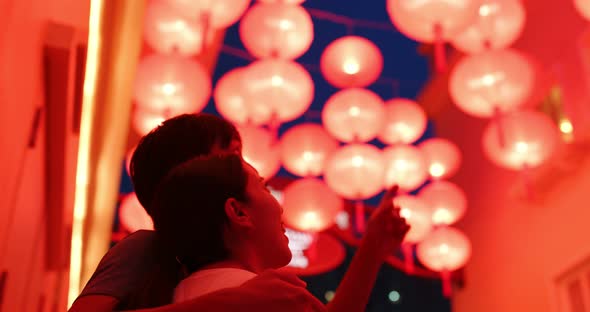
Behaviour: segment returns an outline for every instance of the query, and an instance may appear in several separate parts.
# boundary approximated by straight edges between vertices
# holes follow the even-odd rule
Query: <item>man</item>
[[[180,265],[168,257],[154,231],[139,231],[130,235],[113,247],[102,259],[95,272],[69,311],[105,311],[153,308],[139,311],[164,312],[189,311],[239,311],[243,309],[265,311],[272,308],[273,304],[283,307],[289,307],[289,311],[317,311],[313,300],[301,300],[311,295],[304,289],[304,283],[295,276],[273,271],[263,274],[239,287],[224,290],[189,301],[173,305],[165,305],[171,302],[173,290],[183,276]],[[168,120],[144,137],[140,142],[131,160],[131,175],[136,195],[148,214],[152,214],[151,206],[156,188],[172,168],[194,157],[222,152],[230,152],[241,153],[241,140],[238,132],[233,125],[218,117],[206,114],[182,115]]]

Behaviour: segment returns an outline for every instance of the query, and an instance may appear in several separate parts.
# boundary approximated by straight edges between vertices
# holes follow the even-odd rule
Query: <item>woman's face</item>
[[[263,179],[252,166],[244,162],[244,165],[247,176],[246,194],[247,200],[245,204],[251,218],[253,225],[253,230],[248,234],[253,243],[252,245],[262,262],[262,266],[266,269],[277,268],[285,266],[290,262],[292,256],[288,244],[288,239],[285,234],[285,229],[282,220],[282,216],[283,210],[281,206],[268,189]]]

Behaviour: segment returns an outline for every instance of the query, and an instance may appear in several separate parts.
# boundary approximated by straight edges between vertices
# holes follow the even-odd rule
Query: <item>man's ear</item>
[[[239,201],[234,198],[228,198],[225,203],[224,209],[229,222],[232,226],[236,225],[241,227],[252,228],[254,227],[250,214],[245,204]]]

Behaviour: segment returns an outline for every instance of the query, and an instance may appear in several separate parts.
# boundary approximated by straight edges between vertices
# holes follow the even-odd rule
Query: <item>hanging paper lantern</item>
[[[204,37],[209,44],[213,36],[212,28],[207,35],[203,34],[206,30],[202,24],[188,17],[182,12],[171,6],[164,0],[154,0],[149,2],[145,13],[144,36],[146,41],[153,49],[159,53],[164,54],[175,52],[184,55],[193,55],[201,52],[204,45]]]
[[[254,125],[260,125],[267,121],[266,117],[261,120],[256,119],[254,114],[251,114],[246,104],[248,96],[244,76],[245,68],[234,68],[222,76],[218,81],[215,87],[213,94],[214,99],[217,110],[225,119],[237,124],[243,124],[250,123]]]
[[[239,31],[241,39],[246,49],[253,55],[258,58],[266,58],[273,57],[290,60],[297,58],[302,55],[309,49],[314,36],[313,25],[310,15],[302,6],[285,3],[257,3],[249,9],[241,21]]]
[[[414,190],[423,184],[426,180],[428,176],[428,169],[426,159],[421,150],[414,146],[410,145],[399,145],[395,146],[390,146],[383,151],[383,155],[385,172],[385,186],[390,187],[394,185],[398,185],[400,189],[408,191]]]
[[[384,103],[378,95],[369,90],[358,88],[352,88],[339,91],[331,96],[327,101],[322,111],[322,121],[328,132],[336,138],[344,142],[366,142],[371,140],[377,136],[383,125],[384,111]]]
[[[133,113],[132,120],[132,126],[139,135],[143,136],[147,134],[152,130],[158,126],[168,118],[161,114],[148,112],[140,109],[136,108]]]
[[[295,62],[282,60],[271,59],[256,61],[246,68],[245,77],[247,77],[245,81],[247,93],[246,105],[248,110],[248,117],[255,123],[263,122],[265,123],[290,121],[299,117],[309,108],[313,99],[314,91],[314,85],[310,75],[302,66]]]
[[[400,195],[394,198],[394,205],[400,207],[400,216],[403,217],[410,226],[410,228],[403,241],[410,243],[416,243],[422,241],[431,230],[432,228],[432,213],[427,203],[423,200],[417,197],[410,195]]]
[[[233,24],[241,17],[248,7],[250,3],[250,0],[174,0],[165,0],[168,4],[184,14],[189,18],[203,24],[207,24],[212,28],[225,28]]]
[[[590,20],[590,2],[586,0],[574,0],[574,5],[577,10],[585,19]]]
[[[396,98],[385,102],[385,117],[384,126],[379,135],[379,139],[386,144],[409,144],[414,142],[422,136],[427,126],[427,118],[425,112],[419,104],[411,100],[400,98]]]
[[[548,116],[542,113],[534,111],[518,111],[501,117],[491,122],[484,131],[483,136],[483,147],[485,153],[491,161],[502,167],[518,170],[522,169],[526,167],[530,168],[538,166],[548,159],[552,154],[556,148],[559,136],[557,128]],[[503,138],[499,137],[498,125],[500,124],[502,128]]]
[[[522,32],[525,22],[525,10],[520,0],[482,0],[478,12],[478,19],[466,29],[453,38],[452,42],[455,47],[460,50],[467,53],[478,53],[488,49],[503,49],[508,47],[515,42]]]
[[[444,47],[443,43],[451,39],[457,34],[467,28],[476,18],[479,5],[479,0],[387,0],[387,10],[392,21],[398,30],[407,36],[415,40],[423,42],[432,42],[436,43],[436,62],[437,68],[440,72],[445,69],[444,52]]]
[[[456,105],[466,113],[478,117],[490,117],[499,112],[509,112],[523,107],[533,88],[534,78],[534,69],[528,60],[521,54],[513,50],[494,50],[466,57],[459,62],[451,74],[449,87],[451,96]]]
[[[153,223],[151,218],[143,207],[140,203],[134,192],[125,196],[122,200],[119,209],[119,215],[120,221],[124,228],[130,232],[134,232],[141,229],[150,230],[154,230]]]
[[[321,55],[320,64],[321,71],[326,80],[334,86],[340,88],[361,87],[365,87],[375,82],[381,73],[383,68],[383,57],[378,47],[372,42],[365,38],[357,36],[346,36],[338,39],[329,44]]]
[[[267,180],[273,177],[280,170],[280,155],[273,134],[267,130],[263,128],[252,126],[242,126],[238,128],[242,141],[242,155],[245,161],[247,162],[257,170],[260,176]]]
[[[443,138],[432,138],[422,142],[419,146],[426,158],[428,165],[428,170],[432,179],[445,179],[451,177],[456,173],[460,166],[462,159],[461,153],[458,147],[452,142]]]
[[[199,112],[206,106],[211,90],[211,79],[201,64],[190,59],[172,54],[165,55],[155,54],[142,59],[138,67],[135,81],[134,96],[138,106],[143,110],[172,116],[185,113],[194,113]]]
[[[327,186],[323,181],[313,178],[305,178],[297,180],[286,187],[284,191],[283,218],[286,224],[297,230],[312,232],[317,232],[325,230],[334,224],[336,216],[343,208],[343,200]]]
[[[352,144],[340,148],[334,152],[328,161],[325,169],[324,178],[328,186],[337,193],[342,196],[349,199],[365,199],[377,195],[383,188],[383,163],[381,151],[373,145],[365,144]]]
[[[455,184],[447,181],[436,181],[424,187],[420,192],[419,196],[429,205],[432,212],[432,220],[435,225],[451,225],[461,218],[464,214],[467,208],[467,201],[466,196],[462,189]]]
[[[307,123],[295,126],[291,128],[285,133],[281,139],[281,160],[287,170],[294,174],[301,176],[317,176],[322,174],[328,157],[338,148],[338,142],[331,137],[321,125]]]

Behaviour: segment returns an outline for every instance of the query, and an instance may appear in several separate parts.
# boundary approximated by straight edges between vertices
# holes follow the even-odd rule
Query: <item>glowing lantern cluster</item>
[[[324,176],[326,182],[335,192],[344,197],[350,199],[365,199],[377,195],[383,188],[383,161],[381,151],[373,145],[363,144],[352,144],[340,148],[333,153],[326,165]]]
[[[428,171],[432,179],[444,179],[453,176],[457,171],[460,166],[462,157],[459,148],[452,142],[446,139],[440,138],[432,138],[422,142],[419,146],[426,158],[428,166]]]
[[[425,201],[430,206],[433,224],[438,225],[451,225],[461,218],[464,214],[467,208],[467,201],[466,196],[462,189],[450,182],[446,181],[436,181],[424,187],[420,192],[419,197]]]
[[[124,228],[130,232],[134,232],[142,229],[153,230],[153,222],[151,218],[140,203],[134,192],[125,196],[122,200],[119,209],[119,215],[120,221]]]
[[[522,108],[532,91],[534,80],[534,70],[528,60],[518,52],[511,50],[494,50],[466,57],[459,62],[451,74],[449,87],[451,95],[456,105],[466,113],[478,117],[490,117],[499,112],[509,112]]]
[[[386,187],[390,187],[394,185],[398,185],[400,189],[408,191],[414,190],[425,182],[428,176],[428,169],[426,160],[421,150],[414,146],[410,145],[399,145],[395,146],[390,146],[383,151],[383,155],[385,175],[384,178]]]
[[[274,137],[271,132],[263,128],[252,126],[243,126],[238,128],[238,130],[242,139],[242,154],[244,159],[257,170],[261,177],[268,179],[272,178],[277,173],[280,168],[280,157],[279,150]]]
[[[154,54],[142,59],[139,64],[135,81],[134,97],[139,109],[168,117],[184,113],[194,113],[202,110],[207,103],[211,90],[211,81],[208,73],[200,64],[190,59],[173,54],[162,55]]]
[[[239,31],[241,40],[248,51],[257,58],[268,58],[270,57],[291,60],[300,56],[308,50],[313,39],[313,24],[309,14],[302,6],[287,3],[277,2],[272,3],[257,3],[252,7],[248,11],[241,20]]]
[[[303,177],[310,176],[317,176],[322,174],[328,158],[338,147],[338,142],[331,137],[321,125],[313,124],[301,124],[291,128],[281,137],[281,159],[286,169],[292,173]]]
[[[329,188],[323,181],[313,178],[304,178],[291,183],[284,191],[283,218],[286,224],[297,230],[305,231],[318,232],[328,228],[334,224],[336,216],[343,208],[343,204],[342,199]]]
[[[329,44],[322,54],[320,61],[321,72],[328,82],[334,86],[340,88],[365,87],[376,81],[380,74],[383,68],[383,57],[378,47],[369,40],[362,37],[354,36],[346,36],[338,39]]]
[[[458,49],[464,52],[471,53],[478,53],[488,49],[501,49],[509,47],[520,35],[524,27],[525,19],[525,11],[520,0],[483,0],[479,7],[478,14],[478,19],[466,29],[454,37],[452,41],[453,45]]]
[[[377,136],[383,125],[384,107],[384,103],[378,95],[368,90],[359,88],[351,88],[339,91],[330,97],[327,101],[322,111],[322,121],[328,132],[336,138],[344,142],[366,142],[371,140]]]
[[[557,146],[558,138],[558,131],[555,125],[550,118],[542,113],[534,111],[520,111],[505,115],[491,122],[484,131],[483,136],[483,145],[484,151],[491,161],[502,167],[518,170],[535,167],[541,164],[551,156]],[[498,128],[501,124],[503,137],[500,138]]]
[[[401,98],[396,98],[385,102],[385,116],[384,125],[379,134],[379,139],[386,144],[409,144],[414,142],[422,136],[427,126],[427,118],[425,113],[421,106],[414,101]]]

